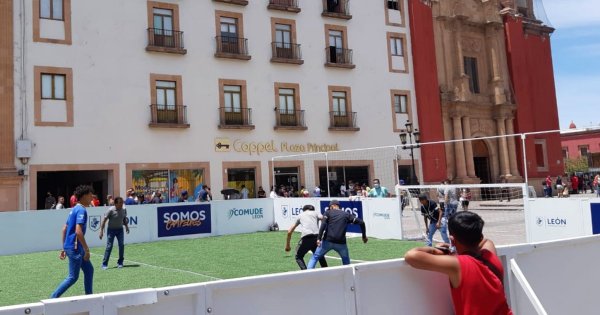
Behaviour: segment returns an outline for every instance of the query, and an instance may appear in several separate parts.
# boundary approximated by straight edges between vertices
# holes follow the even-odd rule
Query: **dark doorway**
[[[37,209],[43,209],[47,191],[51,192],[57,198],[61,196],[65,197],[65,207],[69,208],[69,199],[78,185],[91,185],[102,205],[103,204],[110,188],[112,191],[112,171],[104,170],[98,171],[64,171],[42,172],[37,172],[37,205],[35,205]]]
[[[492,183],[492,178],[490,170],[490,165],[489,150],[487,144],[482,140],[477,140],[472,142],[474,161],[475,175],[480,179],[481,183],[485,184]],[[482,199],[487,200],[493,197],[495,192],[490,188],[481,188],[481,195]]]
[[[405,185],[415,185],[418,183],[413,183],[411,182],[412,174],[412,166],[410,165],[399,165],[398,168],[398,179],[400,180],[404,180]]]
[[[286,167],[284,168],[275,168],[275,187],[285,186],[286,187],[293,187],[294,191],[297,192],[299,191],[299,172],[297,167]]]
[[[327,181],[327,167],[319,167],[319,186],[322,191],[321,196],[328,196],[328,192],[330,192],[332,197],[336,197],[340,195],[340,188],[342,184],[348,185],[349,181],[362,185],[363,184],[369,185],[370,181],[369,174],[369,166],[344,166],[340,167],[329,167],[329,185],[325,184]]]

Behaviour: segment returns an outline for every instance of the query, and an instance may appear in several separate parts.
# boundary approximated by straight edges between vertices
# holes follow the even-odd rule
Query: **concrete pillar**
[[[510,173],[509,158],[507,141],[504,137],[498,139],[498,153],[500,161],[500,175],[513,175]],[[497,129],[498,131],[498,135],[506,135],[506,131],[505,127],[504,118],[496,118]]]
[[[511,174],[514,176],[520,176],[518,169],[518,165],[516,151],[516,141],[515,137],[511,137],[507,139],[508,143],[509,162]],[[514,134],[514,125],[513,127],[514,119],[512,118],[507,118],[505,124],[506,122],[506,130],[507,134]]]
[[[463,142],[455,142],[454,144],[456,165],[456,172],[457,178],[465,179],[467,176],[465,158],[465,151]],[[455,116],[451,118],[453,121],[454,139],[463,139],[461,117]]]
[[[468,177],[476,177],[474,163],[473,153],[472,140],[467,142],[463,142],[465,150],[466,169]],[[468,139],[472,137],[471,134],[470,117],[462,117],[463,137],[464,139]]]

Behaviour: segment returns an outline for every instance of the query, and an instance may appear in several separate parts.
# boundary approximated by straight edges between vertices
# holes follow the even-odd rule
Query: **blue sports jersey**
[[[85,236],[87,224],[87,212],[85,208],[81,204],[77,204],[70,212],[66,222],[67,228],[65,238],[65,242],[63,245],[63,249],[75,249],[76,239],[76,224],[82,224],[82,230]]]

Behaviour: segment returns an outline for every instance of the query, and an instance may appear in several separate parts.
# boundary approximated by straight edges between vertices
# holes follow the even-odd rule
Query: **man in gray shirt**
[[[291,251],[290,242],[292,234],[296,228],[300,225],[302,231],[301,238],[297,245],[295,259],[301,270],[308,269],[304,261],[304,257],[309,250],[314,254],[317,248],[317,241],[319,230],[318,221],[322,220],[323,216],[315,211],[314,205],[305,205],[302,212],[296,221],[295,224],[288,229],[285,251],[287,252]],[[324,256],[319,259],[320,267],[327,267],[327,263]]]
[[[445,206],[444,217],[446,220],[457,211],[458,205],[458,199],[456,191],[456,188],[452,187],[445,187],[444,194],[445,202]],[[450,184],[449,180],[446,179],[444,182],[445,186]]]
[[[105,270],[108,268],[108,263],[113,246],[115,236],[119,244],[119,258],[117,262],[117,268],[122,268],[124,259],[124,234],[123,227],[125,227],[125,231],[129,234],[129,229],[128,225],[127,212],[125,208],[123,208],[124,203],[123,198],[119,197],[114,199],[115,205],[108,209],[101,224],[99,238],[102,239],[104,234],[104,230],[107,220],[108,222],[107,235],[108,235],[106,248],[102,265],[102,269]]]

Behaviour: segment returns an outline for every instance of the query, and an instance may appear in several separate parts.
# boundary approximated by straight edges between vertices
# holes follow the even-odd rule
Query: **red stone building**
[[[561,140],[563,159],[576,159],[582,157],[587,158],[590,172],[600,172],[600,127],[593,128],[577,129],[575,124],[571,122],[570,130],[561,132],[560,136]]]
[[[416,96],[422,142],[454,140],[543,131],[559,129],[550,42],[550,35],[554,30],[536,16],[533,7],[533,0],[516,1],[508,0],[481,1],[467,0],[409,0]],[[497,139],[483,139],[470,142],[455,142],[450,144],[422,146],[423,164],[423,183],[435,183],[446,177],[458,183],[492,183],[507,179],[513,182],[521,182],[525,174],[521,141],[515,137]],[[526,139],[527,173],[530,181],[548,175],[555,176],[562,173],[564,167],[561,158],[559,133],[530,136]]]

